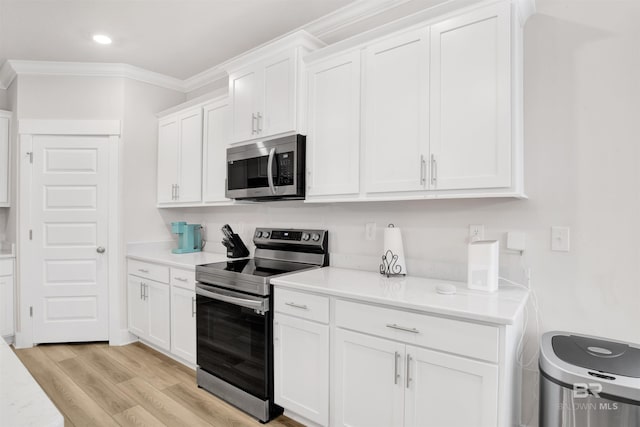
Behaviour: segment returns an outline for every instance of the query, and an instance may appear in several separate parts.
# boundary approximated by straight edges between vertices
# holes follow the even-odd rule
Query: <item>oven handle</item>
[[[273,195],[277,194],[276,193],[276,189],[274,185],[272,173],[273,169],[273,160],[275,155],[276,149],[275,147],[274,147],[270,149],[269,154],[267,168],[267,175],[269,187]]]
[[[199,295],[217,300],[252,309],[262,311],[267,311],[263,300],[259,301],[234,297],[216,293],[201,289],[202,288],[196,288],[196,294]]]

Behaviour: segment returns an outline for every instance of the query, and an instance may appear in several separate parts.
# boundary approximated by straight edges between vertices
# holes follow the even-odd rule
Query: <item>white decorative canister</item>
[[[387,276],[406,275],[407,271],[405,259],[401,232],[400,228],[396,227],[392,224],[390,224],[384,231],[384,242],[382,260],[380,267],[380,273]]]

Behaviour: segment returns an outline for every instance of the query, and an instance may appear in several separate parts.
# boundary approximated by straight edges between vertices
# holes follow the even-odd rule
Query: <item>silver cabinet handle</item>
[[[398,381],[400,377],[400,375],[398,371],[398,362],[400,357],[400,353],[396,351],[394,354],[394,384],[398,385]]]
[[[292,307],[301,309],[306,310],[308,310],[308,306],[306,305],[301,305],[291,302],[285,302],[285,305]]]
[[[188,279],[187,278],[179,277],[174,277],[174,279],[182,282],[188,282]]]
[[[420,333],[419,330],[415,329],[416,328],[411,328],[400,326],[394,323],[395,324],[387,324],[386,327],[389,328],[417,334]]]
[[[276,149],[272,147],[269,153],[267,168],[267,172],[268,184],[272,194],[274,195],[276,194],[276,190],[274,185],[272,173],[273,169],[273,162],[275,154]]]
[[[409,388],[410,386],[411,377],[410,376],[410,364],[412,359],[410,355],[411,354],[407,354],[406,359],[406,388]]]
[[[139,272],[144,273],[149,273],[149,270],[145,269],[138,269]]]
[[[420,177],[421,185],[425,185],[426,181],[426,161],[423,154],[421,154],[420,159]]]
[[[140,298],[142,301],[143,297],[143,284],[144,283],[140,282]]]
[[[257,133],[256,126],[257,117],[255,113],[252,113],[252,135]]]
[[[195,317],[196,313],[196,298],[194,297],[192,297],[192,317]]]
[[[261,113],[259,111],[257,114],[257,132],[255,133],[261,133],[263,129],[262,128],[262,121],[263,117]]]
[[[101,254],[105,253],[106,249],[105,248],[100,246],[96,248],[96,252]]]
[[[431,184],[436,186],[437,182],[437,161],[434,154],[431,154]]]
[[[175,200],[175,184],[172,184],[171,187],[171,200]]]
[[[180,198],[180,187],[177,183],[176,185],[176,200],[179,200]]]

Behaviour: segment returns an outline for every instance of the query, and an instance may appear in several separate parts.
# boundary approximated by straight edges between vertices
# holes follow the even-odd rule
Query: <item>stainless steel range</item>
[[[323,230],[257,228],[253,239],[256,249],[254,258],[243,259],[196,266],[197,338],[197,379],[198,385],[264,422],[268,421],[281,413],[282,409],[273,403],[273,318],[270,279],[290,273],[329,265],[328,232]]]

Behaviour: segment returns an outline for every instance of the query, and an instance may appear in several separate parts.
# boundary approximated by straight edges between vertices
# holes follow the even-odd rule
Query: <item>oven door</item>
[[[227,149],[227,178],[226,197],[236,199],[285,198],[304,197],[304,137],[299,134],[274,140],[261,142]]]
[[[271,316],[269,310],[269,299],[231,291],[199,283],[196,287],[197,353],[197,363],[201,369],[263,400],[269,399],[270,386],[269,381],[271,325]]]

